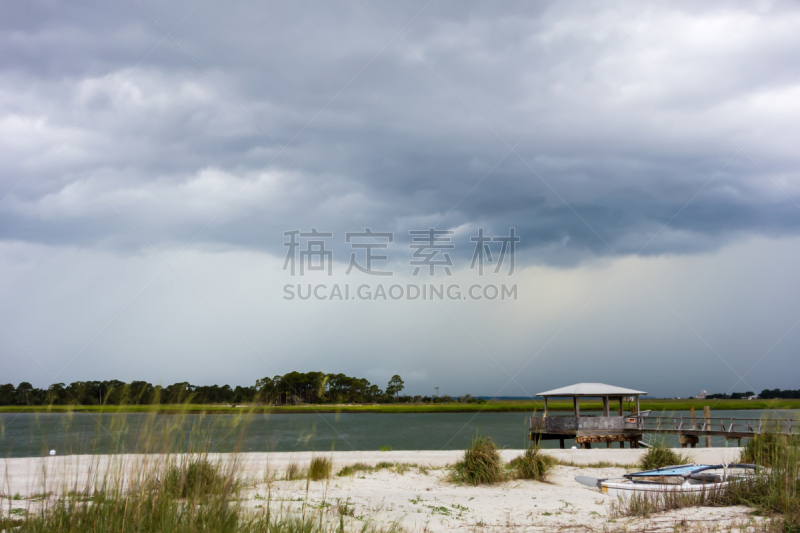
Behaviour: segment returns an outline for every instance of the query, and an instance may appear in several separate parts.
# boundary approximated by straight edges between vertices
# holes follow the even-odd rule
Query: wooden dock
[[[639,397],[647,392],[598,383],[579,383],[573,385],[539,393],[544,399],[544,414],[530,418],[530,439],[534,441],[558,439],[563,449],[566,439],[572,439],[584,448],[590,448],[593,443],[605,443],[609,448],[617,441],[622,448],[627,441],[630,447],[637,448],[645,433],[678,435],[682,447],[696,447],[700,437],[706,437],[706,447],[711,447],[711,437],[718,436],[741,443],[742,438],[751,438],[760,433],[771,433],[787,435],[800,435],[800,422],[790,419],[769,418],[765,419],[720,417],[712,418],[709,406],[704,407],[703,417],[695,417],[693,407],[689,417],[652,416],[640,410]],[[573,416],[553,416],[548,413],[548,399],[553,397],[568,397],[573,399]],[[600,397],[603,402],[602,416],[581,415],[580,400],[589,397]],[[626,414],[623,407],[627,401],[630,412]],[[612,406],[616,406],[616,416],[612,416]]]
[[[533,441],[559,439],[563,448],[565,439],[573,439],[584,448],[590,448],[592,443],[606,443],[609,448],[613,442],[619,442],[621,447],[628,441],[632,447],[637,447],[644,433],[678,435],[680,443],[684,446],[696,447],[700,437],[722,436],[726,439],[739,441],[764,433],[800,436],[800,424],[797,420],[777,418],[689,417],[647,416],[632,414],[623,416],[533,416],[530,420],[530,437]]]

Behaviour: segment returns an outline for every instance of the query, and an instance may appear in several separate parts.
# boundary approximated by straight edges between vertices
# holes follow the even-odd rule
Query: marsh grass
[[[463,459],[451,468],[448,477],[451,481],[473,485],[492,484],[507,480],[503,467],[503,463],[496,446],[490,437],[483,437],[477,433],[470,447],[465,450]]]
[[[332,459],[329,457],[320,457],[312,457],[308,471],[308,476],[313,481],[321,481],[330,478],[332,473],[333,465]]]
[[[679,453],[668,447],[664,441],[660,441],[653,446],[647,449],[646,453],[638,461],[637,466],[643,470],[650,470],[669,466],[687,464],[692,463],[693,459],[690,455]]]
[[[323,404],[276,406],[243,405],[234,407],[228,405],[186,404],[134,405],[129,404],[117,405],[72,405],[0,406],[0,412],[22,412],[35,413],[42,412],[65,413],[73,412],[102,413],[149,413],[155,410],[164,414],[181,414],[187,412],[194,414],[239,414],[243,412],[254,414],[285,413],[317,413],[366,412],[397,413],[464,412],[518,412],[541,411],[543,407],[543,401],[517,400],[491,400],[483,404],[438,403],[434,404],[381,404],[377,405]],[[715,400],[715,409],[726,410],[749,410],[794,409],[800,408],[800,399],[772,399],[770,400]],[[707,400],[685,400],[641,399],[641,410],[664,411],[686,411],[693,407],[701,411]],[[549,400],[548,411],[570,412],[574,408],[571,400]],[[602,413],[603,409],[602,402],[588,400],[581,404],[581,411]]]
[[[543,453],[537,446],[526,448],[524,453],[510,461],[507,466],[512,472],[516,479],[526,479],[538,481],[545,481],[556,463],[555,459]]]

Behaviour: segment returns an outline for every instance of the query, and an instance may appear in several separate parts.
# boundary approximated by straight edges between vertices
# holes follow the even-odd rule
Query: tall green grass
[[[742,463],[753,464],[769,467],[776,463],[780,463],[792,449],[796,449],[800,443],[797,437],[792,437],[771,433],[763,433],[756,436],[748,441],[742,451],[739,460]]]
[[[758,436],[742,450],[739,462],[761,465],[754,474],[733,479],[723,488],[692,494],[673,493],[669,492],[652,496],[637,496],[615,502],[610,509],[610,517],[621,516],[648,517],[654,513],[692,506],[727,506],[742,505],[752,507],[761,515],[775,518],[769,522],[770,531],[783,531],[787,533],[800,533],[800,449],[796,438],[772,434],[763,434]]]
[[[509,467],[512,471],[517,479],[528,479],[538,481],[546,481],[548,476],[556,462],[552,457],[546,455],[536,446],[526,448],[525,452],[521,455],[509,462]]]
[[[519,479],[539,481],[546,481],[554,466],[558,463],[554,458],[545,454],[536,446],[526,448],[523,454],[513,459],[505,465],[494,442],[487,436],[482,436],[478,433],[473,439],[470,447],[465,450],[462,460],[450,467],[447,477],[449,481],[458,483],[469,484],[474,486],[499,483],[511,479]]]
[[[307,478],[307,470],[300,467],[298,463],[292,460],[288,465],[284,473],[283,479],[289,481],[298,480]]]
[[[329,457],[312,457],[308,472],[309,478],[314,481],[321,481],[330,478],[332,473],[333,465],[332,459]]]
[[[244,413],[233,420],[219,420],[235,444],[231,454],[223,460],[208,453],[212,432],[220,428],[192,414],[190,421],[179,415],[163,417],[155,410],[135,427],[126,426],[126,416],[104,420],[99,418],[95,442],[101,438],[111,442],[111,449],[122,454],[62,457],[72,451],[69,446],[59,447],[59,457],[46,461],[42,479],[42,498],[27,497],[28,505],[24,512],[0,519],[0,530],[28,533],[308,533],[402,531],[396,524],[382,530],[372,525],[369,519],[358,521],[324,514],[331,504],[309,505],[302,501],[300,510],[285,503],[278,505],[268,495],[263,504],[248,503],[245,490],[257,483],[270,483],[276,476],[267,470],[266,476],[250,478],[238,468],[238,450],[249,418]],[[308,481],[329,479],[333,462],[327,457],[314,457],[308,469],[294,466]],[[86,445],[73,451],[86,452]]]
[[[649,470],[661,468],[668,466],[687,464],[692,463],[693,459],[690,455],[679,453],[668,447],[664,441],[660,441],[648,449],[637,462],[637,466],[643,470]]]
[[[198,498],[217,493],[237,492],[241,483],[230,471],[227,476],[219,466],[210,462],[206,457],[202,456],[185,456],[175,463],[168,464],[164,470],[162,479],[158,480],[161,490],[174,497],[181,498]]]
[[[798,439],[794,437],[766,433],[756,436],[741,452],[740,461],[759,465],[764,467],[751,479],[730,483],[727,493],[729,501],[737,503],[745,503],[755,507],[764,512],[780,513],[785,517],[786,523],[792,527],[795,532],[800,533],[800,449]]]
[[[462,460],[452,467],[449,477],[453,481],[474,485],[491,484],[506,480],[503,468],[503,463],[496,446],[490,437],[483,437],[478,433],[474,438],[470,447],[466,449]]]

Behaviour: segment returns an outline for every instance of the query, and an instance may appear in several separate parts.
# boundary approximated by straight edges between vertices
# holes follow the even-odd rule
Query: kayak
[[[742,478],[753,474],[757,467],[753,465],[736,463],[709,465],[694,464],[669,466],[657,469],[626,474],[619,478],[598,479],[587,476],[576,476],[576,481],[585,485],[595,487],[603,493],[613,497],[629,498],[634,495],[652,495],[675,492],[686,493],[696,493],[723,489],[733,480]]]

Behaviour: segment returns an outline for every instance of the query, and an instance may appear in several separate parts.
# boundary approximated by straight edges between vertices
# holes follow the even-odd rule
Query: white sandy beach
[[[337,522],[341,513],[354,527],[368,519],[381,526],[398,522],[408,531],[623,531],[671,531],[676,524],[703,527],[726,527],[732,523],[741,524],[753,519],[745,507],[685,509],[662,514],[649,520],[609,518],[610,497],[573,481],[576,474],[611,478],[627,471],[621,467],[557,466],[548,482],[511,481],[492,486],[473,487],[453,484],[445,480],[445,467],[458,461],[464,452],[455,451],[328,452],[334,463],[334,475],[330,480],[318,482],[276,480],[292,462],[306,467],[313,454],[309,452],[285,453],[253,453],[237,455],[211,455],[210,459],[229,464],[235,459],[239,473],[249,481],[243,496],[249,506],[298,511],[323,508]],[[3,463],[3,493],[8,497],[19,493],[19,499],[6,499],[3,503],[4,513],[10,508],[29,508],[40,493],[57,492],[64,487],[82,489],[89,477],[95,478],[116,461],[133,468],[142,461],[159,461],[159,456],[128,456],[76,456],[6,459]],[[590,465],[600,463],[633,464],[645,450],[597,449],[593,450],[546,450],[557,459],[577,465]],[[739,448],[709,448],[690,450],[696,463],[716,463],[734,461],[739,454]],[[382,462],[419,465],[405,469],[385,469],[342,477],[335,475],[342,467],[356,463],[375,465]],[[520,454],[521,450],[502,450],[502,457],[506,462]]]

